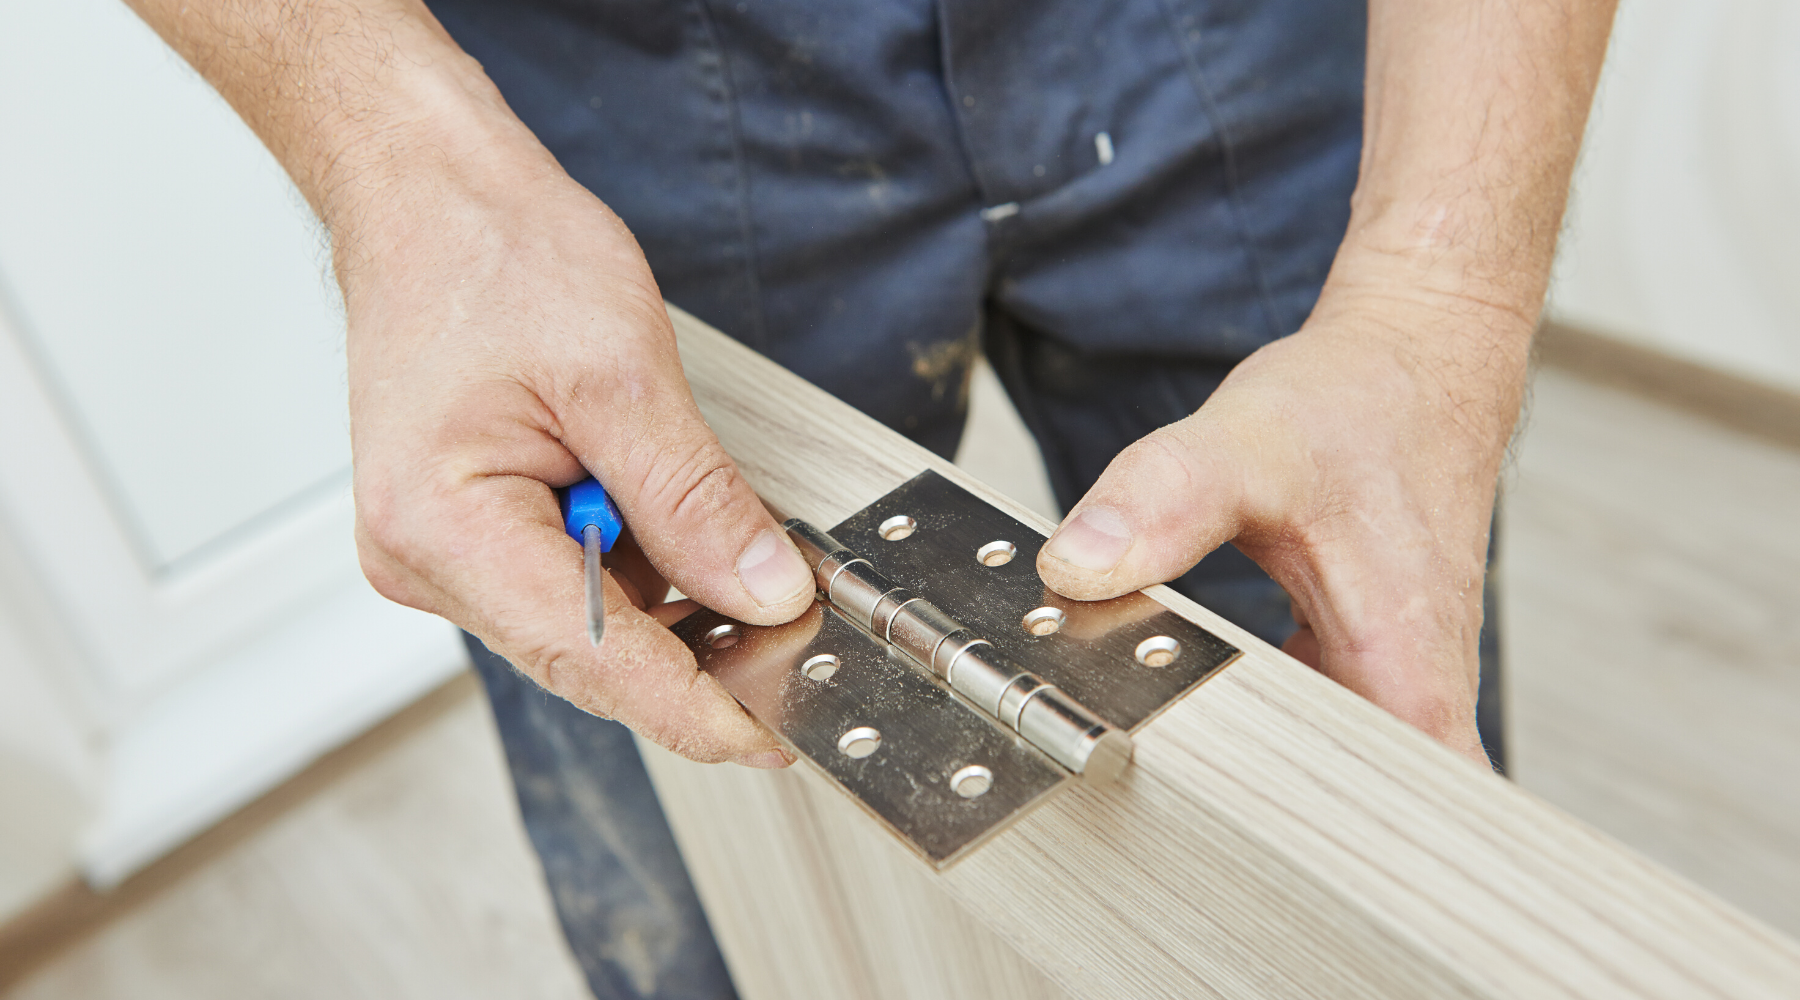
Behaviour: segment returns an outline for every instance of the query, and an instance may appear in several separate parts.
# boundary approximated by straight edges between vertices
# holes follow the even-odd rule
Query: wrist
[[[1399,195],[1366,182],[1354,196],[1352,218],[1327,282],[1347,290],[1402,289],[1421,300],[1489,309],[1513,314],[1527,333],[1535,328],[1546,296],[1562,203],[1529,198],[1510,204],[1470,197],[1433,200]]]
[[[335,262],[341,273],[387,257],[402,246],[455,227],[469,214],[462,209],[531,196],[532,192],[570,182],[549,153],[500,100],[484,77],[472,81],[457,67],[434,65],[398,72],[387,91],[380,124],[364,124],[341,141],[328,173],[315,184],[314,206],[332,238]]]
[[[457,50],[456,59],[441,65],[425,62],[388,82],[385,124],[347,145],[341,174],[333,178],[320,212],[330,233],[334,266],[348,314],[354,371],[358,345],[380,342],[404,350],[504,301],[514,314],[530,311],[559,296],[603,294],[613,312],[629,312],[645,330],[668,324],[660,295],[637,242],[622,221],[566,171],[506,105],[476,65]],[[517,332],[525,327],[505,322],[498,330]]]
[[[1393,375],[1390,391],[1443,402],[1453,423],[1481,448],[1502,447],[1512,434],[1522,402],[1538,310],[1443,277],[1408,256],[1397,260],[1386,254],[1341,256],[1302,334],[1342,341],[1344,349]]]
[[[1460,352],[1462,341],[1477,340],[1490,350],[1517,353],[1522,361],[1539,322],[1548,281],[1549,263],[1485,268],[1471,258],[1479,254],[1456,250],[1433,251],[1419,246],[1373,245],[1369,242],[1346,240],[1335,259],[1312,316],[1314,320],[1345,313],[1387,317],[1379,325],[1391,327],[1396,335],[1425,339]]]
[[[574,267],[616,289],[631,289],[660,310],[660,298],[639,247],[625,224],[590,192],[570,177],[529,130],[502,105],[498,116],[465,107],[443,107],[409,125],[381,156],[372,158],[341,194],[328,224],[335,270],[348,307],[366,298],[441,297],[463,282],[488,283],[497,280],[528,284],[535,279],[528,265]]]
[[[483,237],[507,231],[503,217],[538,210],[569,212],[572,197],[616,222],[601,204],[570,178],[536,136],[516,117],[478,63],[459,48],[427,15],[425,19],[403,19],[378,34],[387,50],[378,63],[343,72],[355,80],[333,101],[270,100],[271,117],[289,120],[262,130],[329,232],[340,282],[399,257],[430,251],[445,256],[477,248]],[[314,73],[300,89],[302,94],[332,88],[333,78]],[[304,128],[294,128],[295,106],[319,109]]]

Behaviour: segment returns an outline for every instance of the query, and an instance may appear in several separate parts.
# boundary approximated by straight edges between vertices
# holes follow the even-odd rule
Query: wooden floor
[[[454,706],[404,741],[363,762],[336,783],[63,954],[8,995],[9,1000],[242,1000],[248,998],[427,1000],[518,998],[569,1000],[591,996],[555,925],[547,893],[518,821],[492,719],[474,684],[464,684]]]
[[[1590,822],[1790,934],[1800,936],[1800,452],[1730,431],[1617,390],[1600,388],[1553,369],[1540,374],[1527,433],[1512,477],[1503,524],[1504,626],[1518,780],[1536,794]]]
[[[1518,461],[1509,473],[1503,561],[1515,774],[1525,786],[1791,933],[1800,935],[1800,614],[1800,454],[1551,370],[1540,376]],[[561,941],[516,816],[491,722],[478,698],[466,697],[406,740],[372,754],[343,777],[54,958],[6,997],[32,1000],[245,997],[581,997],[585,988]],[[964,451],[966,465],[1039,510],[1051,506],[1031,447],[990,381],[975,386],[976,431]]]

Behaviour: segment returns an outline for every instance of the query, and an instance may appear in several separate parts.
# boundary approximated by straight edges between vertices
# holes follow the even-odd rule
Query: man
[[[389,598],[447,616],[546,689],[694,759],[779,768],[789,759],[663,628],[685,609],[653,606],[664,578],[701,603],[752,624],[788,621],[811,600],[811,575],[701,421],[682,378],[661,301],[674,301],[942,453],[955,446],[965,372],[979,341],[1042,444],[1066,517],[1038,564],[1048,584],[1072,598],[1103,598],[1182,576],[1182,588],[1465,755],[1487,762],[1476,722],[1484,567],[1497,473],[1514,424],[1566,189],[1611,20],[1605,0],[1174,0],[869,0],[694,0],[658,4],[600,0],[258,0],[129,0],[233,104],[282,162],[330,231],[347,314],[359,546],[367,576]],[[628,755],[484,660],[527,818],[595,988],[632,978],[593,916],[609,907],[562,890],[628,847],[584,848],[604,819],[582,811],[574,784],[642,778]],[[584,639],[578,547],[561,532],[552,493],[587,470],[608,486],[641,549],[608,586],[607,644],[595,652]]]

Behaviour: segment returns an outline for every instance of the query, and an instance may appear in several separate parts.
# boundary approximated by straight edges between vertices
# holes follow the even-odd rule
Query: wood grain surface
[[[1034,813],[943,875],[930,872],[803,766],[773,774],[699,765],[647,750],[653,775],[745,997],[1020,997],[1053,995],[1044,979],[1084,997],[1792,997],[1800,994],[1800,946],[1443,748],[1333,683],[1164,587],[1151,595],[1245,649],[1245,656],[1138,734],[1136,764],[1112,787],[1078,789]],[[757,491],[780,513],[831,525],[928,467],[1046,531],[1051,525],[830,396],[684,314],[674,314],[688,376],[707,419]]]

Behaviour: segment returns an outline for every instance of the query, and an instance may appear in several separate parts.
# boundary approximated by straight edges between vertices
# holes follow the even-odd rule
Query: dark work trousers
[[[1122,447],[1199,407],[1236,362],[1304,322],[1345,231],[1360,151],[1365,7],[1360,0],[433,0],[431,8],[574,178],[592,190],[631,226],[667,298],[942,455],[960,438],[969,366],[984,351],[1041,446],[1059,503],[1072,506]],[[730,982],[628,733],[549,696],[470,640],[504,740],[523,815],[571,945],[599,998],[731,997]],[[1178,589],[1277,644],[1293,630],[1285,594],[1230,545],[1175,582]],[[1484,633],[1483,734],[1496,754],[1500,746],[1491,633]]]

